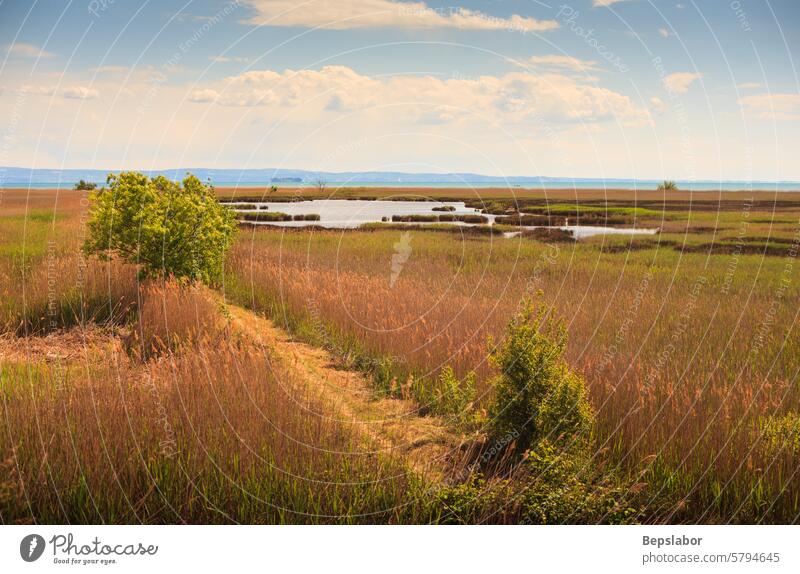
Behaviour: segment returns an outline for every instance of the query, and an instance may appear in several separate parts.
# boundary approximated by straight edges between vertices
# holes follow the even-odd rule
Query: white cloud
[[[345,66],[328,66],[319,70],[249,71],[195,91],[190,97],[193,102],[235,106],[271,104],[273,108],[291,108],[300,111],[307,121],[322,121],[322,114],[356,110],[382,117],[382,120],[430,123],[456,122],[474,115],[473,110],[480,110],[485,117],[511,124],[597,122],[616,120],[629,124],[650,121],[647,110],[637,107],[628,97],[608,89],[597,87],[573,77],[552,73],[513,72],[499,77],[492,76],[446,79],[429,76],[406,75],[380,79],[360,74]]]
[[[668,29],[661,27],[658,31],[660,35],[664,38],[668,38],[673,35]]]
[[[275,96],[270,90],[260,89],[248,90],[244,90],[222,93],[213,89],[202,89],[192,92],[189,96],[189,101],[196,103],[214,103],[222,106],[237,107],[253,107],[267,104],[275,102]]]
[[[25,85],[19,88],[19,91],[28,95],[39,96],[50,96],[59,95],[66,99],[95,99],[99,97],[99,92],[97,89],[85,86],[77,85],[70,86],[59,90],[56,85]]]
[[[653,97],[650,99],[651,109],[655,115],[660,115],[664,113],[666,106],[664,102],[658,97]]]
[[[546,55],[542,56],[533,56],[527,59],[521,60],[508,60],[522,68],[535,68],[558,69],[567,70],[575,72],[581,72],[596,71],[600,70],[595,60],[585,60],[565,55]]]
[[[626,1],[628,0],[593,0],[593,6],[598,7],[606,7],[621,2]]]
[[[739,100],[745,113],[754,117],[771,120],[800,120],[800,94],[765,93],[756,95],[744,97]]]
[[[737,88],[742,89],[757,89],[761,87],[762,85],[761,83],[753,82],[748,82],[744,83],[737,84]]]
[[[65,88],[62,92],[62,97],[69,99],[79,99],[83,100],[90,99],[95,99],[99,97],[99,91],[96,89],[83,86],[72,86]]]
[[[219,98],[219,94],[217,91],[210,89],[205,89],[201,90],[197,90],[193,92],[189,95],[189,101],[197,103],[211,103],[216,102]]]
[[[451,7],[443,9],[433,9],[423,2],[401,2],[394,0],[320,0],[314,3],[299,4],[294,0],[243,0],[256,10],[256,14],[246,22],[257,25],[307,28],[320,27],[331,29],[382,28],[453,28],[469,30],[511,30],[523,32],[536,32],[558,28],[558,23],[553,20],[539,20],[512,14],[509,18],[496,17],[461,7]]]
[[[215,56],[210,56],[208,59],[213,62],[219,63],[238,62],[248,62],[250,58],[242,57]]]
[[[663,85],[670,93],[683,94],[687,92],[691,84],[703,75],[699,73],[685,72],[679,72],[670,74],[664,77],[662,81]]]
[[[33,86],[31,85],[25,85],[21,87],[20,86],[19,91],[27,95],[34,95],[51,96],[55,94],[56,90],[56,86],[38,85]]]
[[[17,43],[4,46],[9,57],[16,58],[50,58],[54,57],[54,54],[43,50],[39,47],[35,45],[26,43]]]

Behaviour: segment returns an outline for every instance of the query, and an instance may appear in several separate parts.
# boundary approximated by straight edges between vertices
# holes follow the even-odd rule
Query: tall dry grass
[[[220,306],[214,303],[202,286],[195,284],[182,284],[173,280],[155,280],[144,285],[140,291],[137,319],[133,326],[128,344],[134,347],[145,357],[160,354],[167,351],[178,351],[182,348],[195,346],[204,341],[212,341],[224,336],[225,323]]]
[[[414,482],[401,465],[370,452],[369,445],[330,418],[317,415],[328,407],[296,396],[292,376],[256,348],[215,343],[144,365],[124,354],[109,354],[104,365],[85,373],[80,369],[60,369],[54,365],[3,366],[0,453],[3,468],[0,501],[0,520],[4,523],[28,522],[49,523],[314,523],[424,521],[432,519],[413,496]]]
[[[769,451],[762,447],[761,430],[772,418],[800,412],[800,341],[794,327],[800,268],[790,258],[686,254],[656,247],[636,252],[605,253],[593,243],[556,247],[529,241],[503,241],[414,232],[412,255],[393,285],[391,261],[400,232],[344,233],[256,231],[243,237],[230,256],[226,292],[230,298],[264,312],[307,339],[347,353],[362,353],[372,359],[364,364],[386,366],[381,358],[391,357],[389,377],[417,379],[417,388],[434,385],[440,370],[450,364],[460,376],[476,371],[484,404],[491,391],[487,384],[492,373],[486,361],[488,336],[500,337],[523,296],[539,290],[567,321],[570,337],[567,360],[585,376],[598,414],[596,458],[648,486],[650,519],[676,521],[793,522],[800,512],[800,467],[797,450]]]
[[[58,202],[55,197],[36,194],[30,199],[21,193],[5,192],[0,210],[0,332],[13,332],[19,335],[36,334],[87,322],[118,322],[124,320],[135,305],[137,285],[135,268],[114,261],[103,262],[82,256],[80,249],[83,240],[85,208],[82,204],[80,194],[73,192]]]

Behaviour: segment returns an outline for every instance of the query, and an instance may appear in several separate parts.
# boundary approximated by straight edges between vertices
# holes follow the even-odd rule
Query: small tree
[[[571,371],[562,358],[567,339],[563,322],[547,320],[553,309],[543,306],[535,306],[532,300],[525,300],[522,310],[510,321],[504,341],[491,353],[491,362],[500,371],[494,382],[495,396],[490,411],[490,419],[496,436],[519,436],[517,446],[519,450],[534,449],[543,441],[567,447],[586,444],[594,418],[583,379]]]
[[[82,179],[77,183],[75,184],[73,189],[79,191],[91,191],[97,189],[97,184],[92,182],[87,182]]]
[[[108,175],[108,187],[91,193],[92,206],[88,226],[89,236],[83,248],[87,254],[96,253],[102,258],[119,257],[128,262],[139,265],[142,276],[160,275],[209,283],[216,281],[221,273],[225,252],[232,242],[236,229],[235,211],[217,202],[212,185],[202,183],[196,176],[189,175],[180,183],[173,182],[162,176],[151,178],[136,172],[123,172],[118,175]]]
[[[657,191],[677,191],[678,187],[675,181],[665,180],[657,186]]]
[[[315,180],[314,184],[319,195],[324,195],[327,185],[326,181],[322,174],[318,174],[317,178]]]

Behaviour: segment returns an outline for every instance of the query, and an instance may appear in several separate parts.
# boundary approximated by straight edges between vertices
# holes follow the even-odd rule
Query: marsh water
[[[467,207],[464,202],[366,200],[323,199],[292,202],[234,202],[227,204],[244,213],[277,212],[293,215],[319,214],[319,221],[297,221],[251,222],[255,225],[268,225],[284,227],[298,227],[315,226],[336,229],[346,229],[357,228],[363,224],[381,222],[386,218],[389,222],[393,216],[450,214],[455,215],[484,215],[490,224],[494,223],[495,215],[481,213],[478,209]],[[654,229],[570,225],[556,226],[560,229],[571,231],[576,239],[605,234],[653,234],[658,231]],[[445,224],[467,226],[475,224],[458,222],[449,222]],[[254,205],[262,209],[241,209],[242,205]],[[445,212],[432,210],[447,206],[454,210]],[[505,235],[512,237],[517,233],[512,232]]]

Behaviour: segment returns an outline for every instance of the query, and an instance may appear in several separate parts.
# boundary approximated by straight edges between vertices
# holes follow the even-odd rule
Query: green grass
[[[536,212],[548,213],[564,215],[597,214],[620,215],[639,218],[647,217],[654,218],[660,218],[664,216],[664,212],[640,207],[617,207],[609,206],[605,207],[581,205],[561,204],[552,204],[539,210],[535,209],[530,209],[527,211]],[[670,218],[677,218],[680,214],[670,214]]]

